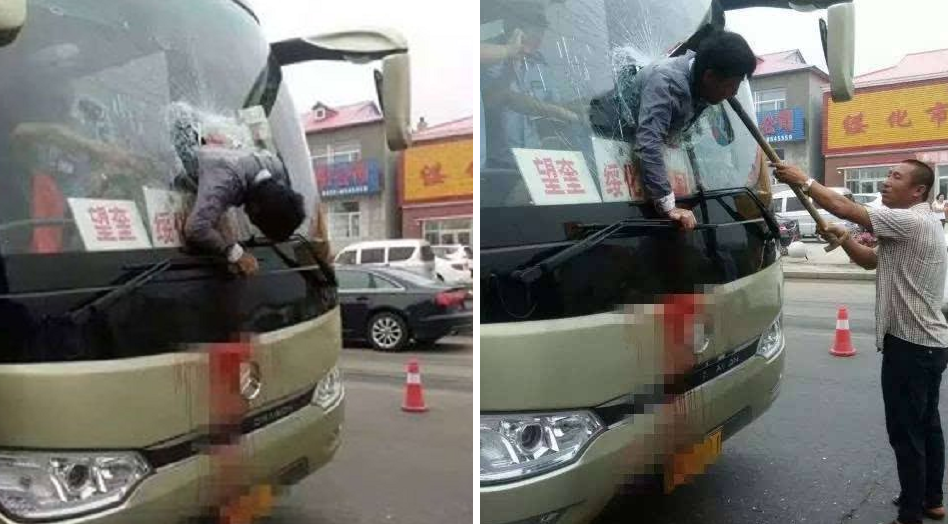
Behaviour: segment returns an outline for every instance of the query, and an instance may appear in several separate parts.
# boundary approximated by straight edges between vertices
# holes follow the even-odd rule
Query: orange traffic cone
[[[404,401],[402,409],[407,412],[424,412],[428,410],[423,397],[423,390],[420,373],[420,367],[417,359],[411,358],[408,363],[407,368],[406,385]]]
[[[830,349],[830,354],[841,357],[847,357],[855,355],[856,351],[851,342],[851,335],[849,326],[848,311],[845,306],[841,306],[838,311],[837,325],[836,328],[834,345]]]

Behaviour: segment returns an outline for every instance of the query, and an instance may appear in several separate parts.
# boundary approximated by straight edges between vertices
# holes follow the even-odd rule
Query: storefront
[[[402,209],[402,238],[424,238],[433,245],[446,244],[473,244],[473,126],[471,117],[460,120],[430,127],[413,135],[413,146],[403,153],[400,172],[400,190],[399,199]]]
[[[919,67],[912,68],[915,75],[911,77],[899,76],[898,69],[908,63],[919,62],[919,57],[930,57],[941,52],[908,55],[899,66],[857,78],[856,94],[852,101],[841,103],[833,103],[826,93],[825,100],[823,149],[826,157],[825,164],[827,185],[845,186],[854,193],[877,193],[890,168],[906,158],[921,160],[933,166],[937,177],[935,194],[948,192],[948,65],[931,60],[934,71],[927,74],[925,79],[918,79]],[[879,73],[886,73],[884,79]]]

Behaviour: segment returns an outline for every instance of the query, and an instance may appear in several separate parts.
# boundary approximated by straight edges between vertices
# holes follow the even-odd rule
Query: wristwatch
[[[814,179],[810,178],[808,178],[806,182],[803,184],[802,189],[803,193],[809,195],[810,189],[814,181]]]
[[[235,243],[227,249],[226,255],[228,262],[233,264],[240,260],[244,253],[244,251],[242,247],[239,243]]]

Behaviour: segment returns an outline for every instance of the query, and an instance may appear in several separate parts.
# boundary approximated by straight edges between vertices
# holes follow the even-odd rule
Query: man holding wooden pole
[[[796,167],[781,163],[774,164],[777,178],[782,182],[801,187],[817,203],[833,215],[861,225],[878,237],[878,252],[847,237],[842,226],[833,224],[817,232],[827,239],[842,240],[841,246],[855,263],[866,269],[877,269],[875,319],[877,348],[883,352],[881,379],[888,437],[895,454],[902,494],[893,501],[899,508],[897,524],[922,523],[922,516],[937,519],[945,518],[942,485],[945,463],[944,441],[938,408],[940,383],[948,358],[948,323],[940,310],[948,264],[948,254],[940,221],[931,214],[928,200],[935,179],[931,166],[909,158],[891,169],[881,188],[883,208],[868,209],[819,184]]]

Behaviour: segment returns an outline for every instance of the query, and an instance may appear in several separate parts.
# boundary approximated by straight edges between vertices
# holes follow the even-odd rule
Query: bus
[[[786,346],[782,328],[783,276],[779,262],[779,230],[770,208],[769,168],[759,146],[728,104],[710,106],[690,128],[666,141],[665,163],[678,204],[694,211],[699,226],[689,233],[658,217],[643,191],[630,144],[635,134],[624,107],[638,71],[656,59],[686,54],[713,30],[725,27],[727,10],[756,6],[790,8],[787,0],[562,0],[553,2],[481,0],[480,131],[480,505],[483,524],[538,524],[587,522],[599,514],[617,492],[667,492],[698,477],[722,452],[722,442],[765,412],[779,394]],[[830,7],[828,28],[823,25],[834,96],[843,100],[852,89],[852,4]],[[745,109],[753,105],[749,82],[743,82],[736,98]]]
[[[295,483],[330,461],[342,442],[345,393],[339,370],[341,327],[336,281],[319,221],[319,193],[300,117],[280,72],[285,66],[317,60],[381,63],[381,71],[366,72],[366,82],[374,82],[384,108],[390,148],[403,149],[408,144],[408,45],[396,31],[354,28],[269,44],[251,7],[243,0],[0,0],[0,413],[0,522],[166,523],[189,522],[225,511],[245,517],[263,511],[281,486]],[[220,227],[257,257],[261,270],[250,278],[232,274],[223,260],[191,252],[182,244],[181,231],[194,190],[182,177],[188,157],[176,145],[180,129],[227,138],[228,147],[267,149],[284,161],[294,190],[304,197],[308,217],[289,242],[271,242],[253,228],[242,210],[233,210]]]

